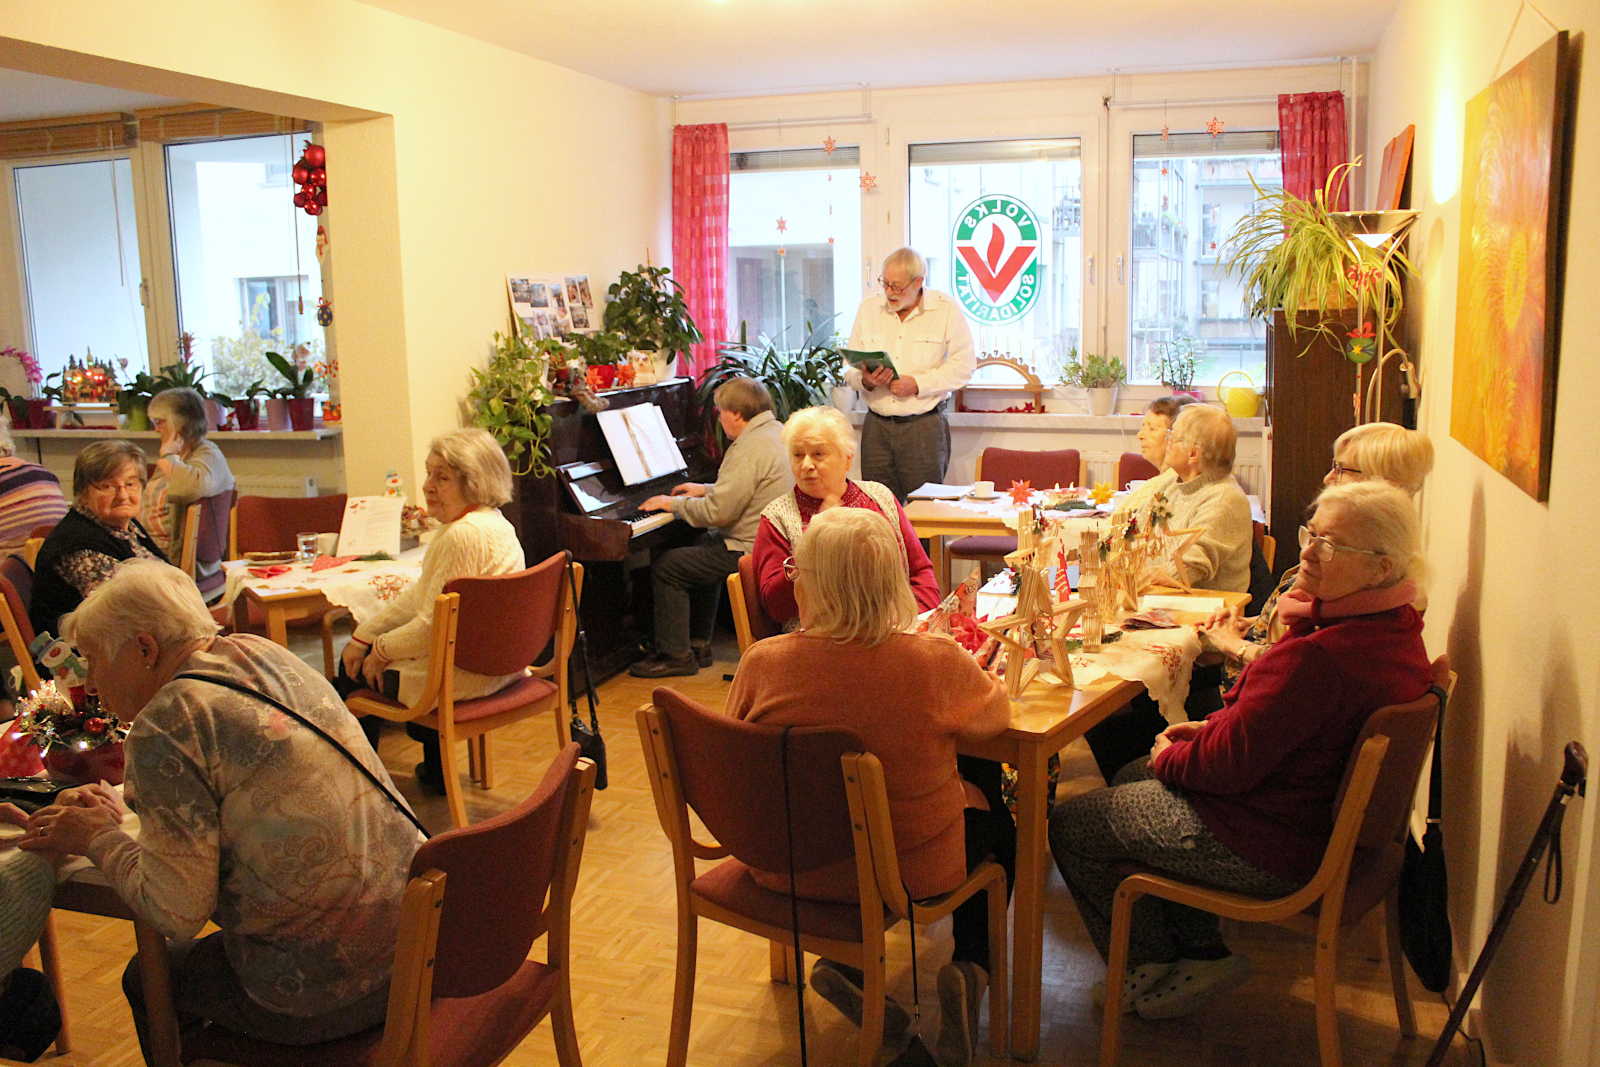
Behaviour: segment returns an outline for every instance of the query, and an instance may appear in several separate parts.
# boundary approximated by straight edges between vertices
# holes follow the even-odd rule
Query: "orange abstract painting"
[[[1547,499],[1554,409],[1556,314],[1559,294],[1558,227],[1560,221],[1562,141],[1566,103],[1567,34],[1562,31],[1467,104],[1461,200],[1461,238],[1451,423],[1451,435],[1538,501]]]

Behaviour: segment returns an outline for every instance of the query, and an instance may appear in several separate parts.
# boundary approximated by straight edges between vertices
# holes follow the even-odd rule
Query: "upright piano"
[[[569,398],[551,404],[550,462],[555,472],[546,478],[529,475],[516,478],[514,500],[503,510],[518,532],[529,564],[567,548],[586,569],[580,612],[597,681],[623,669],[646,650],[654,631],[648,566],[653,552],[692,541],[697,531],[666,513],[641,513],[639,505],[651,496],[668,493],[680,481],[714,481],[717,467],[705,450],[693,381],[681,378],[654,385],[616,389],[602,394],[613,409],[651,402],[660,407],[687,463],[689,472],[625,487],[596,416]]]

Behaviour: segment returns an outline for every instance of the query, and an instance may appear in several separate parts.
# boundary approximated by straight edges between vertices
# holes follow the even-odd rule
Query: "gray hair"
[[[1224,410],[1213,405],[1202,403],[1193,403],[1182,407],[1172,425],[1173,439],[1195,445],[1200,451],[1199,461],[1202,472],[1219,475],[1231,473],[1235,458],[1237,435],[1232,420]]]
[[[1425,434],[1390,423],[1377,422],[1359,425],[1344,432],[1335,440],[1334,455],[1349,448],[1354,466],[1365,478],[1379,478],[1397,486],[1414,496],[1421,490],[1425,479],[1432,469],[1434,460],[1434,449],[1431,441]]]
[[[753,419],[762,412],[774,410],[770,392],[762,382],[748,376],[738,376],[726,380],[715,390],[713,399],[717,408],[736,414],[746,421]]]
[[[810,632],[828,636],[839,642],[857,641],[870,648],[911,626],[919,611],[909,583],[907,564],[895,532],[883,515],[866,508],[836,507],[817,514],[794,543],[794,557],[806,586]]]
[[[469,502],[477,506],[501,507],[512,499],[513,488],[511,471],[503,450],[494,437],[482,428],[470,427],[449,432],[434,438],[430,444],[429,454],[437,456],[461,476],[463,493]]]
[[[133,463],[143,484],[148,476],[146,455],[140,447],[127,440],[105,440],[88,445],[77,455],[73,475],[73,498],[76,505],[87,508],[87,493],[90,488],[120,474],[126,464]]]
[[[926,262],[923,256],[911,247],[907,246],[896,249],[885,258],[882,269],[884,274],[897,267],[907,271],[908,281],[925,278],[926,272]]]
[[[1326,487],[1318,496],[1315,503],[1316,509],[1335,508],[1343,513],[1342,533],[1349,542],[1348,547],[1372,551],[1394,561],[1394,569],[1385,585],[1393,585],[1407,578],[1421,586],[1427,577],[1426,560],[1422,550],[1419,520],[1410,496],[1401,488],[1381,479]]]
[[[82,601],[79,607],[62,620],[63,637],[72,645],[83,651],[87,642],[101,653],[112,653],[143,632],[150,635],[165,652],[215,635],[219,628],[206,607],[194,581],[175,566],[151,559],[133,559],[119,564],[107,580]]]
[[[176,423],[179,436],[187,443],[194,443],[205,437],[209,427],[209,416],[206,403],[198,391],[191,388],[170,388],[155,394],[149,402],[147,411],[151,420],[158,418]]]
[[[782,432],[782,443],[786,451],[790,451],[796,441],[821,440],[835,448],[848,459],[854,456],[856,451],[854,431],[848,419],[837,409],[830,407],[810,407],[793,413],[785,423]]]

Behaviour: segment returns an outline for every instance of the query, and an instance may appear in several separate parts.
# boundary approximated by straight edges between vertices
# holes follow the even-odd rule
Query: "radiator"
[[[295,475],[236,475],[236,487],[239,495],[278,497],[313,497],[319,495],[315,476]]]

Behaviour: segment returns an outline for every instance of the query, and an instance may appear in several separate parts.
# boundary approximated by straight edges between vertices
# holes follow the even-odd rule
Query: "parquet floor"
[[[610,788],[595,795],[574,916],[574,1011],[586,1067],[634,1067],[664,1064],[670,1010],[675,942],[670,851],[657,823],[632,714],[650,695],[652,684],[622,675],[601,687],[601,718],[609,756]],[[1255,960],[1258,972],[1239,990],[1197,1017],[1161,1023],[1126,1022],[1124,1064],[1182,1064],[1186,1067],[1269,1067],[1317,1064],[1308,941],[1271,927],[1237,927],[1229,942]],[[794,990],[769,982],[766,944],[715,923],[703,922],[689,1063],[706,1067],[753,1067],[799,1063]],[[130,924],[61,912],[55,918],[62,942],[75,1051],[54,1063],[136,1067],[141,1062],[118,980],[134,948]],[[1089,987],[1104,973],[1060,878],[1053,873],[1048,889],[1041,1064],[1087,1065],[1097,1061],[1099,1015],[1090,1005]],[[1447,1014],[1437,1000],[1412,983],[1423,1037],[1409,1042],[1398,1034],[1384,965],[1361,950],[1382,940],[1370,933],[1344,952],[1339,993],[1346,1064],[1422,1065]],[[555,751],[554,728],[543,719],[517,725],[493,740],[498,787],[488,794],[468,789],[469,816],[475,821],[506,810],[531,791]],[[808,996],[808,1047],[813,1064],[854,1064],[857,1044],[852,1028],[826,1004]],[[420,752],[397,728],[386,734],[380,747],[396,782],[431,828],[449,826],[444,800],[417,794],[411,770]],[[937,1025],[936,971],[951,953],[947,920],[920,932],[917,945],[924,1007],[921,1026],[931,1048]],[[677,687],[714,708],[724,703],[736,651],[730,639],[718,645],[718,663]],[[504,1062],[511,1067],[545,1067],[556,1062],[548,1025],[542,1025]],[[912,996],[908,941],[902,927],[890,945],[891,993],[909,1006]],[[1475,1062],[1459,1040],[1451,1063]],[[295,650],[320,665],[320,650],[309,644]],[[1066,775],[1075,764],[1068,749]]]

